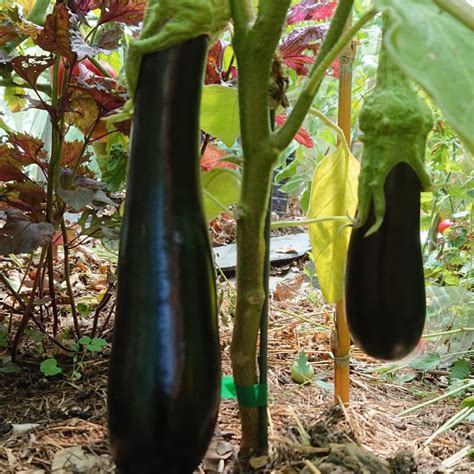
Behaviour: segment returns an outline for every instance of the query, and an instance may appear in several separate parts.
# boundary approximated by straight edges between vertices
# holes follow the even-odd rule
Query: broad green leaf
[[[455,362],[451,368],[449,375],[450,380],[462,379],[466,379],[472,371],[471,364],[465,359],[460,359]]]
[[[4,348],[8,346],[8,333],[6,328],[4,325],[0,324],[0,348]]]
[[[414,369],[423,371],[432,370],[436,369],[441,361],[441,356],[437,353],[427,353],[415,359],[410,363],[410,367]]]
[[[201,100],[200,123],[200,128],[206,132],[222,141],[226,146],[231,147],[240,132],[239,123],[238,100],[238,89],[219,85],[208,85],[203,88]]]
[[[470,396],[466,398],[462,401],[462,407],[474,408],[474,396]]]
[[[473,54],[474,32],[449,14],[440,10],[432,0],[377,0],[376,4],[380,8],[388,11],[391,17],[395,20],[386,37],[385,44],[390,54],[402,70],[425,89],[436,102],[450,123],[466,144],[470,150],[474,152],[474,63]]]
[[[215,168],[201,174],[205,214],[207,219],[211,220],[227,210],[230,205],[235,203],[239,200],[240,192],[240,176],[237,171],[226,168]]]
[[[40,371],[46,376],[53,376],[63,372],[61,368],[57,366],[57,362],[55,358],[51,358],[44,360],[40,365]]]
[[[334,216],[354,216],[357,204],[357,187],[360,164],[350,153],[345,146],[339,145],[335,151],[320,162],[316,168],[313,179],[308,214],[308,218],[320,218]],[[350,235],[350,228],[342,228],[342,221],[328,221],[309,225],[309,234],[318,278],[324,298],[329,303],[334,303],[341,300],[343,296],[343,280],[345,263]]]
[[[58,191],[59,196],[63,199],[65,203],[72,207],[74,210],[79,211],[81,210],[92,202],[97,191],[91,189],[87,189],[69,190],[63,189]]]
[[[314,371],[313,367],[309,364],[307,355],[304,351],[300,351],[298,357],[294,362],[291,367],[291,375],[293,380],[298,383],[304,383],[309,381],[314,378]]]

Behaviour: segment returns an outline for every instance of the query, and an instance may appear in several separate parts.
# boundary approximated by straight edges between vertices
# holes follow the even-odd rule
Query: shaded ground
[[[344,410],[332,408],[332,392],[328,390],[332,377],[332,362],[329,350],[329,331],[317,329],[316,325],[330,321],[332,308],[321,304],[317,293],[302,282],[293,284],[296,296],[274,301],[271,315],[269,348],[270,426],[271,453],[269,460],[257,460],[266,466],[260,471],[290,474],[296,472],[408,472],[473,472],[466,458],[447,470],[441,465],[466,446],[469,435],[468,425],[461,425],[436,439],[427,448],[419,449],[423,443],[439,425],[459,409],[456,401],[443,402],[418,411],[404,418],[397,416],[400,411],[442,392],[440,376],[429,376],[401,386],[383,382],[373,369],[380,365],[353,350],[351,406]],[[30,473],[51,472],[54,463],[55,472],[83,472],[98,473],[115,472],[107,445],[106,414],[107,352],[88,355],[80,369],[83,377],[73,382],[60,378],[46,379],[38,371],[38,359],[25,354],[20,361],[23,371],[15,374],[1,374],[0,383],[3,388],[0,395],[0,473]],[[239,440],[239,425],[235,400],[222,401],[216,436],[205,464],[207,472],[231,472],[235,450]],[[305,386],[298,385],[291,381],[290,367],[299,349],[304,349],[316,371],[317,383]],[[414,461],[409,454],[395,468],[371,459],[357,451],[357,444],[384,459],[391,459],[401,450],[414,451]],[[221,338],[224,373],[230,373],[229,350],[231,330],[230,324],[223,325]],[[77,466],[75,470],[57,470],[67,465],[67,459]],[[297,429],[299,422],[303,425],[311,444],[304,444],[305,432]],[[347,467],[335,467],[338,462]]]
[[[459,410],[459,399],[444,401],[400,418],[399,412],[444,392],[447,387],[447,373],[440,371],[426,374],[404,384],[385,378],[376,370],[382,366],[353,347],[351,371],[351,405],[344,409],[333,406],[330,342],[333,308],[323,303],[319,292],[304,279],[301,264],[289,264],[272,272],[295,277],[277,282],[272,297],[269,331],[269,416],[270,454],[268,458],[253,460],[260,472],[285,474],[302,473],[399,473],[474,472],[474,467],[464,455],[473,439],[469,424],[462,424],[435,439],[426,446],[422,445],[436,429]],[[37,342],[33,330],[22,344],[18,363],[22,371],[15,373],[0,373],[0,473],[34,474],[80,472],[101,474],[115,471],[109,452],[106,423],[106,391],[109,346],[101,353],[88,353],[73,360],[53,347],[49,341]],[[72,260],[74,290],[83,304],[94,309],[112,287],[109,270],[115,265],[112,258],[104,265],[104,255],[79,247]],[[223,400],[221,406],[216,433],[200,472],[232,472],[240,435],[236,400]],[[230,374],[229,348],[231,339],[234,290],[231,283],[222,280],[219,291],[221,304],[221,344],[224,374]],[[314,383],[303,386],[292,382],[290,368],[300,350],[305,351],[317,375]],[[17,325],[22,312],[7,293],[0,293],[0,323]],[[65,375],[46,378],[39,372],[39,364],[45,357],[44,352],[55,356]],[[104,306],[97,325],[107,340],[111,337],[112,321],[106,319],[113,309],[114,296]],[[86,333],[91,329],[94,310],[81,316],[80,323]],[[15,262],[4,261],[1,266],[11,280],[15,279]],[[67,297],[59,290],[59,309],[68,307]],[[0,360],[5,368],[6,350],[0,348]],[[62,325],[71,325],[70,317],[63,313]],[[29,278],[23,282],[27,292]],[[67,337],[61,343],[68,345]]]

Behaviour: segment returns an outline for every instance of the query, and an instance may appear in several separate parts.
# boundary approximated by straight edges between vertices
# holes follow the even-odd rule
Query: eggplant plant
[[[7,54],[9,68],[3,80],[9,87],[31,89],[36,97],[27,96],[31,106],[47,110],[52,127],[49,155],[31,136],[27,140],[5,127],[10,143],[2,151],[2,198],[6,203],[27,206],[28,218],[46,232],[32,247],[42,246],[37,275],[28,302],[15,295],[24,312],[13,345],[13,354],[35,310],[35,301],[43,295],[41,274],[49,275],[55,337],[60,315],[55,306],[52,235],[59,229],[65,243],[65,272],[77,337],[81,332],[70,281],[68,234],[64,217],[66,210],[87,208],[97,195],[89,189],[77,189],[76,178],[86,178],[83,164],[89,144],[102,153],[122,157],[128,142],[101,143],[109,134],[127,133],[125,118],[133,120],[126,202],[121,241],[116,323],[109,384],[109,422],[113,455],[122,472],[192,472],[204,454],[214,428],[218,408],[220,371],[214,276],[199,181],[199,124],[216,127],[199,114],[207,46],[224,29],[234,52],[225,76],[238,85],[239,127],[225,137],[230,148],[239,134],[242,155],[233,158],[242,168],[241,194],[233,213],[237,222],[237,297],[231,356],[242,427],[240,459],[267,452],[266,420],[267,396],[264,337],[257,354],[258,333],[264,331],[266,262],[269,200],[274,169],[310,111],[327,70],[365,24],[381,10],[392,19],[383,39],[383,50],[404,76],[417,82],[438,105],[471,151],[474,144],[469,128],[474,120],[464,93],[469,94],[474,65],[467,61],[473,37],[471,21],[459,21],[460,11],[445,2],[426,0],[378,0],[352,22],[354,0],[340,0],[313,64],[295,97],[286,97],[286,80],[278,47],[290,9],[313,2],[284,0],[180,0],[60,2],[37,1],[28,18],[38,25],[38,31],[13,13],[2,16],[2,53]],[[416,160],[397,161],[399,142],[379,136],[386,117],[382,114],[371,121],[377,130],[367,131],[369,148],[360,184],[362,221],[354,230],[347,276],[348,307],[358,309],[352,326],[354,338],[376,355],[392,357],[407,352],[419,336],[423,318],[421,262],[416,238],[419,190],[428,183],[422,164],[424,136],[415,137]],[[411,225],[402,261],[416,260],[416,303],[413,326],[400,335],[400,326],[407,318],[382,325],[372,307],[370,316],[352,296],[359,291],[353,280],[362,265],[384,265],[393,240],[379,237],[391,232],[401,206],[409,212]],[[123,39],[124,25],[136,26],[144,19],[140,36],[128,42],[124,72],[116,81],[94,57],[101,53],[111,37]],[[8,55],[29,36],[33,44],[51,54],[44,58],[18,54]],[[31,164],[39,165],[46,177],[45,188],[31,184],[24,168]],[[75,146],[65,140],[69,125],[82,129],[84,140]],[[348,220],[345,216],[310,216],[309,225]],[[90,60],[100,73],[81,77],[76,68]],[[350,145],[342,137],[337,152],[327,158],[346,159]],[[377,170],[378,149],[391,160],[384,160],[383,178],[372,179]],[[87,209],[78,224],[103,227]],[[100,5],[95,27],[90,28],[84,17]],[[393,271],[381,284],[387,286],[404,277],[403,272]],[[94,107],[70,108],[85,93]],[[21,199],[32,196],[31,187],[43,198],[37,207]],[[275,115],[284,107],[288,119],[274,130]],[[370,258],[370,238],[379,240],[376,258]],[[224,87],[226,99],[235,100],[235,87]],[[443,43],[437,30],[448,32],[451,41]],[[392,295],[374,306],[389,305],[397,299]],[[33,157],[24,152],[25,142],[37,151]],[[414,90],[401,101],[417,103]],[[411,192],[401,196],[400,183],[407,183]],[[37,83],[52,68],[50,82]],[[421,120],[424,135],[429,130],[428,120]],[[380,348],[381,342],[391,344],[387,354]],[[101,120],[107,115],[117,129]],[[412,310],[409,295],[403,304]],[[127,82],[128,102],[122,83]],[[396,284],[405,292],[407,284]]]

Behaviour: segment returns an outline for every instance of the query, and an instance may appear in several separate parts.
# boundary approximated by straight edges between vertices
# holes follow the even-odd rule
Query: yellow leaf
[[[26,99],[18,96],[19,95],[25,94],[25,90],[21,88],[17,87],[6,87],[4,90],[4,99],[8,106],[10,110],[14,113],[22,111],[26,107],[27,103]]]
[[[308,218],[319,218],[335,216],[354,216],[357,204],[357,186],[360,164],[350,153],[345,143],[339,145],[335,151],[320,162],[316,168],[313,179],[308,214]],[[329,303],[334,303],[341,300],[343,296],[343,285],[344,269],[350,234],[350,227],[343,228],[341,222],[336,220],[314,223],[309,226],[309,234],[318,278],[324,298]]]
[[[22,8],[23,12],[23,16],[27,16],[31,11],[35,3],[35,0],[17,0],[17,4],[19,4]]]

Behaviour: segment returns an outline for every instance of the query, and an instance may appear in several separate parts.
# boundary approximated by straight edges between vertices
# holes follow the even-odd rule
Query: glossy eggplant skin
[[[204,216],[200,191],[199,146],[199,108],[204,65],[207,54],[207,37],[198,37],[160,52],[144,56],[141,63],[134,112],[125,210],[121,238],[118,269],[118,295],[108,391],[109,426],[112,454],[121,472],[135,474],[192,473],[204,455],[214,430],[220,397],[220,362],[217,320],[215,277],[206,222]]]
[[[370,356],[381,359],[392,360],[404,357],[414,349],[422,334],[425,318],[425,292],[422,254],[420,242],[420,182],[412,168],[407,163],[400,163],[390,171],[385,184],[386,209],[383,223],[377,232],[365,238],[365,234],[374,222],[373,208],[365,226],[352,229],[346,267],[345,294],[346,314],[351,335],[356,343]]]

